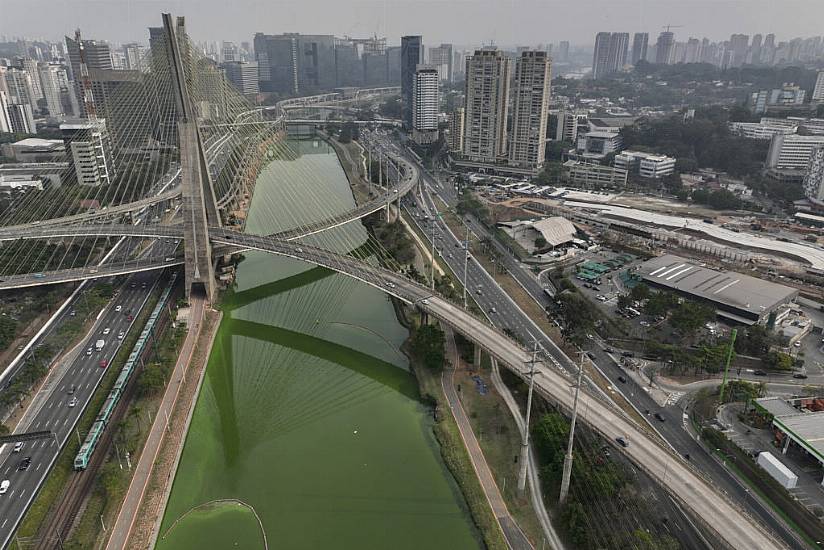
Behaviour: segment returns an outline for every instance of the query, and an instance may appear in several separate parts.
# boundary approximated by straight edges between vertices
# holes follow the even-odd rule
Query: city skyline
[[[208,0],[152,1],[115,0],[110,2],[86,1],[56,3],[43,0],[6,0],[0,34],[8,39],[17,38],[59,40],[79,26],[86,35],[113,42],[147,41],[146,28],[151,25],[158,11],[171,11],[185,16],[201,31],[193,37],[198,40],[249,41],[255,32],[275,33],[288,32],[358,36],[384,35],[393,43],[399,43],[401,35],[421,33],[427,46],[446,41],[460,46],[495,45],[504,48],[570,41],[574,47],[592,44],[586,37],[602,30],[613,32],[647,32],[654,37],[668,24],[672,25],[677,37],[704,35],[712,40],[727,40],[732,33],[755,34],[774,33],[780,40],[821,34],[819,21],[824,17],[824,3],[814,0],[789,0],[778,5],[767,0],[732,0],[721,2],[713,0],[683,0],[679,2],[642,0],[587,0],[573,4],[558,1],[501,3],[489,0],[448,3],[407,4],[391,0],[335,2],[320,0],[300,2],[290,0],[274,3],[246,0],[229,4]],[[30,17],[38,11],[38,4],[50,14],[47,19]],[[468,11],[473,11],[473,25],[463,25]],[[707,19],[706,14],[711,7],[714,16]]]

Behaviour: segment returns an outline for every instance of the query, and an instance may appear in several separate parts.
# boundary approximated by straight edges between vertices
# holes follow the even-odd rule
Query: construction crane
[[[670,29],[673,28],[680,28],[684,26],[680,25],[673,25],[669,24],[665,26],[660,27],[666,29],[666,32],[670,32]]]

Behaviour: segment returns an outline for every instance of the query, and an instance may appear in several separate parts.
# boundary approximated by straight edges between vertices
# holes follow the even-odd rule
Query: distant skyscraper
[[[307,95],[331,90],[336,84],[335,55],[335,37],[331,35],[306,35],[295,33],[276,35],[268,35],[256,32],[254,39],[255,56],[258,63],[260,87],[262,91]]]
[[[626,65],[629,41],[629,33],[615,33],[601,32],[596,35],[595,47],[593,57],[593,78],[598,79],[621,70]]]
[[[635,33],[633,38],[632,55],[632,65],[636,65],[642,60],[647,61],[647,54],[649,37],[648,33]]]
[[[568,40],[559,42],[556,60],[561,62],[565,62],[569,61],[569,54],[570,44]]]
[[[449,116],[449,140],[448,144],[451,151],[460,153],[463,149],[463,139],[465,119],[465,110],[462,106],[454,110]]]
[[[86,106],[92,99],[85,96],[81,72],[81,45],[85,64],[90,73],[92,69],[113,70],[112,58],[109,43],[93,40],[76,40],[79,36],[79,30],[75,38],[65,37],[69,61],[69,65],[75,85],[75,94],[79,102],[81,116],[86,116]]]
[[[696,63],[700,61],[701,57],[701,42],[696,38],[691,37],[687,42],[685,48],[684,63]]]
[[[513,125],[508,154],[510,165],[537,170],[543,166],[545,154],[551,75],[551,63],[546,51],[524,51],[517,60],[515,71]]]
[[[761,63],[761,56],[762,40],[763,38],[761,34],[755,34],[753,37],[748,58],[748,62],[756,65]]]
[[[438,140],[438,116],[440,104],[439,84],[440,78],[438,68],[432,65],[418,65],[414,76],[413,87],[412,120],[413,140],[420,144],[429,144]]]
[[[136,43],[130,43],[123,46],[126,62],[126,69],[131,70],[143,70],[143,64],[144,48],[142,44]]]
[[[749,35],[743,34],[733,34],[730,38],[730,49],[732,52],[732,60],[731,67],[739,67],[744,64],[747,56],[749,41]]]
[[[6,109],[11,128],[11,132],[18,133],[32,134],[36,133],[36,128],[31,108],[29,104],[9,104]]]
[[[453,48],[452,44],[442,44],[437,47],[433,47],[429,49],[429,64],[435,66],[438,71],[440,81],[453,82]]]
[[[656,47],[656,56],[655,60],[656,64],[672,64],[675,52],[675,38],[674,33],[667,31],[660,33],[658,39]]]
[[[9,102],[7,93],[4,89],[0,89],[0,133],[8,133],[13,132],[9,116],[8,111]],[[0,84],[2,84],[2,74],[0,74]]]
[[[596,36],[593,55],[592,72],[593,79],[598,79],[603,77],[612,72],[609,65],[610,55],[609,50],[611,33],[605,32],[599,32]]]
[[[492,48],[477,49],[466,61],[465,104],[465,117],[463,147],[463,155],[470,161],[484,163],[493,163],[503,160],[506,152],[507,122],[511,60],[502,52]]]
[[[60,64],[42,64],[39,70],[40,80],[49,116],[54,117],[62,117],[64,114],[64,110],[62,98],[63,84],[66,80],[65,70]]]
[[[422,36],[415,36],[403,36],[401,40],[401,89],[402,119],[405,127],[408,129],[412,128],[412,112],[413,90],[416,68],[422,62],[423,50]]]

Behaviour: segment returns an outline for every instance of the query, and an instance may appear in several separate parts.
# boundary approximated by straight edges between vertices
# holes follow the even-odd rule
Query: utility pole
[[[582,350],[575,392],[567,451],[564,459],[562,479],[559,497],[559,504],[563,504],[568,494],[570,481],[573,458],[573,451],[574,435],[577,417],[577,411],[579,395],[584,368],[584,353]]]
[[[734,349],[734,344],[736,337],[737,333],[737,329],[732,329],[730,336],[730,341],[727,356],[724,373],[723,379],[720,391],[719,399],[719,403],[723,404],[724,400],[724,396],[726,388],[729,367]]]
[[[531,411],[532,398],[534,385],[535,367],[537,359],[538,343],[535,338],[531,363],[530,376],[530,383],[529,385],[524,429],[522,435],[522,443],[519,474],[518,479],[518,492],[522,494],[525,489],[529,460],[529,430]]]
[[[466,238],[464,242],[464,246],[465,254],[464,259],[463,282],[463,307],[466,311],[467,307],[467,288],[468,270],[469,248],[469,237],[470,231],[469,226],[465,223],[466,233]]]

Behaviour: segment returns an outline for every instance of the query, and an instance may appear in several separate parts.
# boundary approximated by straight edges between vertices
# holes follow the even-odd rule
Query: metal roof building
[[[782,452],[786,453],[787,446],[792,440],[824,466],[824,409],[824,399],[816,397],[788,399],[777,397],[755,399],[756,408],[772,416],[772,426],[784,435]]]
[[[792,302],[798,295],[799,290],[735,272],[713,270],[699,265],[687,259],[668,254],[649,260],[639,268],[638,275],[651,287],[673,291],[688,297],[709,303],[715,307],[718,315],[735,322],[749,325],[768,321],[770,316],[782,305]]]

